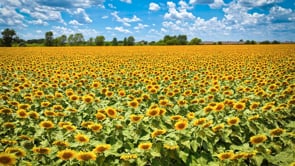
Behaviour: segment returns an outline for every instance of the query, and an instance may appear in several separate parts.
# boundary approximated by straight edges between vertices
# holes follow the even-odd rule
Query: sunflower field
[[[167,166],[182,165],[202,166],[207,165],[262,165],[285,166],[295,166],[295,45],[282,44],[276,45],[166,46],[100,47],[56,47],[0,48],[0,165],[106,165],[163,165]]]

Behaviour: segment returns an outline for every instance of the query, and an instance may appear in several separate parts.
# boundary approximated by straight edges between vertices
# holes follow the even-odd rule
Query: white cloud
[[[168,13],[165,13],[164,18],[165,19],[175,20],[180,19],[180,20],[187,19],[194,19],[195,17],[192,13],[188,12],[186,8],[185,9],[183,4],[177,11],[176,6],[177,5],[173,2],[169,1],[168,3],[167,1],[168,9]]]
[[[238,4],[239,2],[242,6],[251,7],[257,7],[264,6],[268,5],[282,2],[282,0],[238,0]]]
[[[134,22],[138,22],[142,20],[135,15],[134,14],[132,18],[125,18],[127,17],[122,18],[119,16],[117,11],[114,12],[111,13],[111,14],[114,18],[115,16],[116,21],[123,23],[124,26],[131,26],[130,23]]]
[[[72,20],[68,22],[70,23],[68,24],[76,26],[82,25],[84,25],[80,23],[76,20]]]
[[[112,28],[110,27],[105,27],[106,30],[112,30]]]
[[[222,0],[214,0],[214,3],[209,4],[210,8],[215,9],[221,8],[221,7],[225,5],[224,1]]]
[[[115,8],[117,7],[112,4],[108,4],[108,7],[112,9],[117,9]]]
[[[36,19],[38,20],[27,21],[31,24],[40,25],[44,25],[45,26],[49,25],[47,22],[40,19]]]
[[[132,2],[132,0],[121,0],[119,1],[131,4]]]
[[[124,33],[131,33],[128,29],[124,29],[123,27],[115,27],[114,30]]]
[[[273,6],[270,10],[267,19],[268,20],[274,23],[276,23],[289,22],[294,21],[295,17],[295,12],[291,10],[293,9],[287,8],[289,9],[285,8],[284,8],[280,6]]]
[[[152,2],[149,4],[149,10],[152,11],[156,11],[160,10],[160,6],[156,3]]]
[[[133,28],[136,30],[140,30],[145,28],[149,26],[148,25],[140,23],[138,23],[138,25]]]
[[[78,8],[72,13],[80,20],[78,21],[82,21],[86,23],[91,23],[92,21],[88,15],[83,8]]]
[[[103,6],[104,0],[61,0],[63,1],[57,0],[49,0],[51,1],[45,0],[36,0],[36,1],[38,4],[53,7],[57,7],[66,9],[73,8],[88,8],[92,6],[104,7]],[[29,4],[30,2],[30,0],[26,0],[24,1],[28,1]],[[21,0],[23,1],[25,0]]]
[[[26,27],[24,26],[28,26],[23,23],[24,19],[24,16],[18,13],[13,9],[15,8],[4,7],[0,7],[0,25],[17,26],[15,25]]]
[[[101,17],[102,19],[106,19],[110,17],[106,15]]]

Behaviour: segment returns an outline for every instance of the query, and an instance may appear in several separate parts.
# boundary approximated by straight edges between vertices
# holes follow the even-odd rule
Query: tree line
[[[150,42],[143,40],[136,42],[133,36],[126,37],[122,40],[118,40],[115,36],[111,41],[106,41],[105,36],[101,35],[95,37],[91,37],[86,41],[82,33],[69,34],[69,36],[63,35],[55,37],[52,31],[45,32],[44,38],[38,39],[31,39],[27,40],[21,39],[17,36],[16,31],[13,29],[6,28],[1,32],[2,36],[0,39],[0,46],[8,47],[15,46],[28,46],[26,45],[33,46],[123,46],[146,45],[197,45],[202,44],[202,40],[196,37],[188,41],[187,36],[185,35],[173,35],[175,36],[166,35],[158,41],[152,41]],[[241,39],[238,44],[257,44],[257,42],[253,40],[248,40],[244,41]],[[259,43],[260,44],[280,44],[280,42],[275,40],[271,42],[267,40]],[[217,43],[212,44],[222,44],[221,40]]]

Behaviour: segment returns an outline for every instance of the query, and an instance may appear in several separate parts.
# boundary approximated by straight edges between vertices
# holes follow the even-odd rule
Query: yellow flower
[[[16,112],[19,118],[27,118],[28,116],[28,112],[27,111],[23,109],[18,109],[20,110],[16,110],[18,111]]]
[[[174,116],[170,116],[171,121],[172,120],[176,120],[175,121],[179,120],[183,118],[181,115],[172,115]]]
[[[160,129],[153,131],[151,135],[152,138],[154,138],[158,136],[159,135],[166,133],[166,130]]]
[[[174,128],[177,130],[184,130],[186,127],[187,129],[188,123],[186,120],[179,120],[179,121],[175,123]]]
[[[54,140],[53,145],[64,147],[68,147],[69,145],[69,143],[65,141],[55,141]]]
[[[193,126],[196,126],[204,124],[206,122],[206,118],[200,118],[198,119],[193,122]]]
[[[93,102],[94,100],[94,98],[93,97],[89,95],[86,95],[82,97],[82,99],[85,103],[89,104]],[[71,97],[72,97],[72,96],[71,95]]]
[[[195,113],[194,112],[190,112],[186,115],[189,120],[194,119],[195,115]]]
[[[250,117],[249,116],[248,120],[251,121],[259,119],[259,115],[254,115]]]
[[[28,104],[18,104],[18,108],[21,109],[22,109],[26,110],[30,108],[30,105]]]
[[[151,117],[158,116],[159,116],[160,112],[159,108],[149,108],[146,114],[146,115]]]
[[[76,151],[70,149],[66,149],[64,150],[58,151],[57,155],[60,159],[65,160],[69,160],[74,158],[76,154]]]
[[[116,118],[117,116],[117,110],[111,107],[107,107],[105,110],[106,114],[110,117],[112,118]]]
[[[50,129],[55,127],[54,123],[51,121],[43,121],[39,123],[39,126],[46,129]]]
[[[42,154],[49,154],[51,150],[49,149],[51,148],[39,147],[35,147],[31,150],[35,153]]]
[[[152,143],[148,142],[144,143],[140,143],[138,146],[138,148],[144,150],[148,150],[152,148]]]
[[[0,155],[0,165],[3,166],[8,166],[15,165],[17,161],[15,160],[17,159],[15,155],[13,154],[8,153],[4,152],[1,152]]]
[[[125,160],[136,159],[138,156],[135,154],[124,154],[120,156],[120,159]]]
[[[271,129],[270,134],[272,136],[276,136],[280,135],[285,131],[281,128],[276,128],[272,130]]]
[[[35,111],[30,111],[28,114],[30,118],[37,119],[39,119],[39,114]]]
[[[164,148],[170,150],[175,150],[179,148],[179,146],[178,145],[174,145],[164,144]]]
[[[232,118],[228,118],[227,121],[228,125],[232,126],[233,125],[237,125],[240,121],[241,120],[237,117],[230,117]]]
[[[267,137],[264,135],[258,135],[250,137],[250,142],[253,144],[258,144],[263,142],[267,140]]]
[[[100,120],[101,121],[105,119],[106,117],[106,115],[100,112],[97,112],[95,115],[97,120]]]
[[[87,127],[89,128],[94,132],[98,132],[104,127],[100,124],[95,124],[97,123],[90,125]]]
[[[79,132],[76,136],[75,134],[75,139],[76,141],[81,143],[85,143],[89,142],[89,138],[86,136],[80,133]]]
[[[213,127],[212,128],[213,132],[216,132],[224,128],[224,124],[219,124]]]
[[[221,160],[231,159],[234,155],[234,153],[232,152],[223,152],[225,153],[221,153],[216,156]]]
[[[99,144],[101,145],[97,145],[95,148],[94,150],[93,148],[93,152],[98,153],[103,153],[105,151],[110,149],[111,147],[111,145],[109,144]]]
[[[139,104],[137,100],[133,100],[128,103],[128,105],[131,107],[136,108],[140,105]]]
[[[77,153],[75,157],[76,157],[77,160],[81,161],[96,160],[97,157],[95,153],[93,152],[81,152]]]
[[[5,149],[5,152],[12,154],[14,154],[18,157],[25,157],[26,155],[26,153],[24,149],[17,147],[9,147]]]
[[[8,128],[14,128],[15,126],[14,122],[5,122],[4,124],[3,122],[3,127]]]
[[[143,117],[143,115],[137,115],[134,114],[130,115],[130,118],[131,122],[136,123],[138,123],[140,120],[141,122],[141,120]]]
[[[239,102],[235,103],[234,102],[233,108],[238,111],[243,111],[244,110],[246,106],[245,103]]]
[[[219,112],[223,110],[225,107],[224,103],[222,102],[218,103],[217,103],[215,107],[212,109],[216,112]]]

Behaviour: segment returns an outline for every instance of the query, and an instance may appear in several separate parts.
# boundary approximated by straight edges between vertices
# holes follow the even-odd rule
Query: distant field
[[[167,46],[97,47],[50,47],[0,48],[0,67],[1,74],[0,99],[0,162],[15,165],[123,165],[259,165],[295,165],[295,54],[295,45],[283,44],[279,45],[233,45]]]

